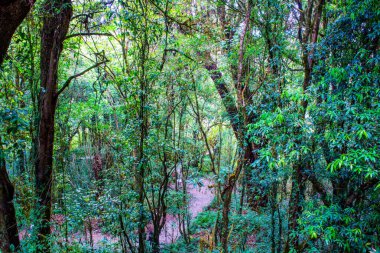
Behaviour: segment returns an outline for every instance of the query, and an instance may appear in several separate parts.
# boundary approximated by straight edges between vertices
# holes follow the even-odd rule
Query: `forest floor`
[[[195,219],[197,215],[210,205],[214,197],[214,189],[211,187],[212,181],[208,179],[201,179],[198,184],[187,182],[187,191],[190,197],[189,202],[189,210],[191,217],[191,222]],[[160,243],[165,244],[174,243],[180,236],[178,218],[171,214],[167,214],[166,223],[160,235]],[[103,232],[99,223],[96,219],[91,220],[93,248],[100,248],[110,244],[119,242],[119,238]],[[76,242],[80,244],[85,243],[89,243],[90,237],[88,230],[86,233],[74,233],[69,236],[69,242]],[[60,215],[53,215],[54,224],[63,226],[64,221],[64,216]],[[20,231],[20,237],[24,239],[31,235],[27,228]],[[63,238],[59,241],[63,243]]]
[[[190,195],[189,210],[191,217],[192,221],[199,213],[203,211],[203,209],[210,205],[214,197],[213,189],[211,188],[212,182],[208,179],[201,179],[201,186],[194,184],[188,184],[187,189],[188,194]],[[177,218],[169,214],[167,216],[166,223],[160,235],[160,242],[166,244],[170,243],[174,243],[180,236],[179,226]]]
[[[213,183],[208,179],[201,179],[201,185],[189,183],[188,182],[187,191],[190,197],[189,209],[191,216],[191,221],[205,208],[210,205],[214,197],[214,191],[212,187],[208,187]],[[174,215],[168,214],[166,219],[166,223],[160,235],[160,243],[166,244],[173,243],[180,237],[180,234],[178,220]],[[101,229],[95,226],[95,227],[92,233],[94,245],[95,248],[101,247],[104,241],[110,243],[119,241],[118,239],[106,234],[102,233]]]

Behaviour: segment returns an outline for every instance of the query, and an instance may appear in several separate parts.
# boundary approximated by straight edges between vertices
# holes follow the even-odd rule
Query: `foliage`
[[[121,1],[72,1],[74,13],[59,62],[57,91],[70,80],[69,84],[57,98],[57,107],[54,113],[55,127],[52,186],[51,252],[136,252],[146,244],[146,251],[163,252],[198,252],[204,245],[211,252],[226,250],[223,239],[231,252],[371,252],[379,248],[380,242],[380,171],[380,117],[380,8],[377,0],[351,1],[296,0],[192,1],[165,0]],[[20,252],[35,252],[38,240],[34,227],[38,223],[35,205],[35,160],[38,153],[38,123],[41,111],[40,64],[41,44],[40,31],[44,21],[43,3],[38,2],[15,33],[6,58],[0,69],[0,153],[15,189],[15,205],[22,245]],[[201,185],[205,179],[212,181],[207,187],[215,196],[208,209],[192,217],[194,203],[188,187]],[[171,218],[180,224],[178,240],[171,244],[161,243],[164,226]],[[93,239],[100,235],[107,238],[104,244]],[[202,238],[206,234],[212,234],[212,240]]]

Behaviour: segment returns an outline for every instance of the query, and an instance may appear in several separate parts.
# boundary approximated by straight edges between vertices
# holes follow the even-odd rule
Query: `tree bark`
[[[41,43],[41,88],[39,100],[39,124],[37,158],[35,163],[36,177],[36,185],[38,221],[39,223],[37,229],[39,246],[37,252],[50,252],[48,240],[51,232],[50,229],[51,205],[53,153],[54,135],[54,120],[58,95],[57,97],[58,78],[57,74],[59,58],[63,48],[63,42],[67,34],[72,13],[71,0],[55,0],[45,2],[44,8],[46,15],[43,20],[42,36]]]
[[[2,149],[0,149],[0,251],[6,253],[19,248],[20,244],[18,232],[17,223],[13,201],[14,193],[14,188],[11,182],[10,182],[6,168],[5,160]],[[0,67],[3,62],[14,32],[24,19],[34,3],[34,1],[18,0],[0,0]]]
[[[34,0],[0,0],[0,35],[1,33],[0,40],[0,66],[4,60],[7,51],[11,41],[11,39],[18,26],[19,26],[26,16],[34,3]]]
[[[13,202],[14,192],[14,188],[11,182],[10,182],[6,168],[6,165],[2,149],[0,149],[0,252],[8,253],[9,252],[15,251],[19,248],[20,244],[14,205]]]
[[[302,205],[301,205],[303,197],[304,189],[304,181],[302,178],[302,166],[300,161],[293,172],[292,179],[292,183],[291,194],[289,202],[289,224],[288,239],[284,251],[286,253],[291,251],[291,249],[298,250],[299,243],[298,228],[298,220],[302,212]],[[295,235],[291,235],[292,232]]]
[[[222,223],[221,240],[223,252],[226,253],[228,252],[228,245],[229,225],[229,217],[230,207],[232,196],[233,187],[235,183],[231,184],[226,188],[222,194],[223,205],[222,216]],[[242,165],[237,165],[240,166]]]

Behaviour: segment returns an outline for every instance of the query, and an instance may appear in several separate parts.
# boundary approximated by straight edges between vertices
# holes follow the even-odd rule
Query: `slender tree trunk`
[[[241,182],[242,187],[240,199],[239,211],[239,215],[242,215],[244,205],[244,201],[245,195],[246,185],[247,177],[246,170],[244,170]]]
[[[279,203],[277,207],[278,221],[278,237],[277,252],[280,253],[282,252],[282,220],[280,208],[280,207]],[[281,203],[281,201],[278,202]]]
[[[143,253],[145,252],[145,242],[146,238],[145,229],[145,225],[144,202],[144,187],[145,167],[146,165],[144,151],[145,140],[147,133],[146,124],[146,116],[144,108],[145,106],[145,94],[140,95],[141,102],[140,100],[140,118],[141,122],[139,150],[139,159],[137,180],[138,202],[140,206],[139,208],[138,229],[138,239],[139,243],[138,252]],[[145,93],[145,88],[145,84],[141,84],[141,93]]]
[[[277,197],[276,199],[277,193],[277,185],[275,181],[273,184],[272,182],[272,186],[271,203],[271,252],[274,253],[276,252],[276,236],[275,238],[276,222],[275,217],[276,209]]]
[[[152,252],[155,253],[159,253],[160,251],[160,249],[159,244],[160,246],[159,239],[159,233],[160,235],[159,225],[155,225],[157,226],[154,226],[153,238],[152,247]]]
[[[91,248],[92,252],[94,252],[94,246],[93,233],[93,229],[91,220],[89,217],[88,221],[88,225],[89,237],[89,241]]]
[[[137,188],[138,192],[138,202],[140,206],[138,224],[138,239],[139,243],[138,252],[143,253],[145,252],[145,242],[146,238],[145,229],[144,199],[144,183],[146,160],[145,153],[145,139],[147,135],[148,131],[147,126],[147,114],[145,109],[146,103],[146,98],[147,86],[145,78],[145,52],[143,49],[142,61],[141,65],[142,71],[140,83],[140,106],[139,119],[141,123],[140,128],[139,153],[138,162]]]
[[[146,62],[149,56],[148,30],[146,11],[146,6],[141,5],[141,10],[144,17],[143,25],[144,29],[144,32],[141,38],[140,52],[139,71],[140,71],[139,76],[140,89],[139,100],[139,109],[140,131],[140,136],[138,154],[138,158],[137,185],[139,210],[138,225],[138,253],[145,253],[145,242],[146,238],[145,227],[146,219],[144,209],[144,196],[145,172],[147,164],[147,158],[145,154],[145,141],[148,134],[148,110],[146,110],[147,101],[148,95],[148,82],[146,74]]]
[[[222,196],[223,203],[222,218],[222,223],[221,240],[223,252],[226,253],[228,252],[228,244],[229,224],[229,217],[230,207],[232,196],[233,186],[229,186],[231,187],[226,188],[223,193]]]
[[[292,248],[297,251],[299,246],[298,225],[298,220],[302,212],[302,202],[304,190],[304,182],[302,178],[302,167],[300,161],[295,168],[293,173],[292,180],[292,185],[291,194],[289,202],[289,224],[288,239],[285,247],[284,252],[290,252]],[[291,235],[293,232],[294,236]]]
[[[20,244],[14,205],[13,202],[14,192],[14,188],[8,177],[4,155],[2,149],[0,149],[0,252],[8,253],[14,251],[12,249],[16,250],[19,248]]]
[[[52,199],[51,195],[52,191],[52,177],[53,155],[54,133],[54,120],[58,96],[57,93],[57,78],[58,64],[61,52],[63,48],[63,42],[68,31],[70,21],[72,14],[71,0],[54,0],[45,2],[44,8],[46,15],[43,20],[41,47],[41,88],[39,102],[39,124],[37,158],[35,163],[36,177],[37,210],[38,220],[38,242],[39,246],[37,252],[50,252],[49,244],[51,209]]]

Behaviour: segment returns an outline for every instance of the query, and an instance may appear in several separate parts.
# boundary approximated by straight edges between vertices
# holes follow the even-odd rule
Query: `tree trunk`
[[[270,204],[271,210],[271,252],[274,253],[276,252],[276,236],[275,238],[276,222],[275,218],[277,199],[277,186],[276,182],[274,182],[272,183],[271,196]],[[281,243],[280,241],[279,243]]]
[[[302,177],[302,166],[300,160],[296,166],[295,165],[294,171],[292,177],[292,185],[291,194],[289,202],[289,224],[288,237],[284,252],[289,252],[293,249],[298,252],[299,245],[298,226],[298,220],[302,212],[302,203],[304,192],[304,181]],[[291,235],[293,232],[294,236]]]
[[[223,201],[222,220],[222,227],[221,236],[222,236],[221,240],[223,252],[226,253],[228,252],[228,244],[229,224],[229,214],[231,201],[233,188],[232,186],[230,187],[225,189],[222,196]]]
[[[13,204],[14,188],[9,179],[4,158],[3,152],[0,148],[0,252],[5,252],[3,253],[11,252],[18,249],[20,245],[16,218],[14,205]]]
[[[34,3],[34,0],[0,0],[0,35],[1,33],[0,40],[0,66],[4,60],[7,51],[11,41],[11,39],[18,26],[19,26],[26,16]]]
[[[159,253],[160,251],[160,250],[159,236],[160,232],[157,224],[156,226],[154,226],[153,238],[152,247],[152,252],[155,253]]]
[[[13,202],[14,188],[9,179],[6,167],[2,148],[0,150],[0,251],[6,253],[11,251],[12,249],[17,250],[20,245],[15,210]],[[34,3],[33,0],[28,1],[20,0],[0,0],[0,65],[2,64],[14,33],[24,19]]]
[[[260,149],[256,147],[252,147],[252,144],[248,143],[245,148],[245,162],[246,180],[247,202],[250,209],[257,211],[261,207],[266,207],[268,202],[268,195],[266,191],[259,183],[260,179],[260,171],[256,169],[256,171],[249,166],[254,163],[257,158],[257,154],[254,153],[254,150]]]
[[[39,102],[39,124],[37,156],[35,165],[36,173],[36,186],[38,218],[38,240],[39,246],[37,252],[49,252],[50,249],[48,241],[50,234],[51,203],[53,154],[54,134],[54,120],[57,102],[57,85],[58,81],[57,76],[59,58],[63,47],[63,42],[68,30],[72,12],[71,0],[56,0],[45,2],[44,9],[47,14],[43,20],[41,47],[41,88]]]

